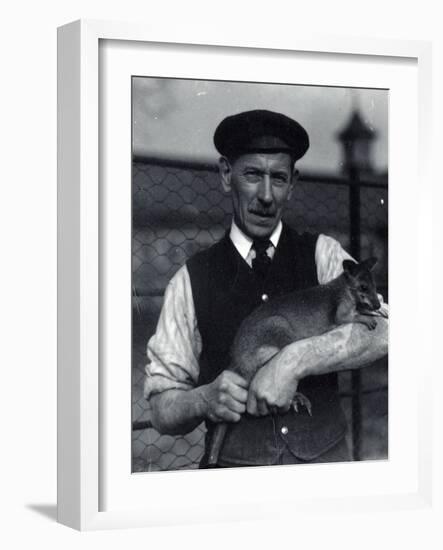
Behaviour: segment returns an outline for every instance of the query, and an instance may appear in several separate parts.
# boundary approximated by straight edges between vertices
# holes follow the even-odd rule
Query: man
[[[149,342],[145,394],[152,404],[152,423],[160,432],[176,434],[189,432],[204,420],[207,426],[206,449],[200,467],[205,467],[214,427],[218,422],[230,422],[218,463],[220,467],[336,461],[350,460],[345,440],[346,426],[338,395],[337,371],[363,366],[387,354],[387,322],[381,318],[374,333],[361,325],[346,325],[321,336],[290,344],[258,371],[249,386],[242,377],[229,370],[229,349],[241,321],[259,304],[285,293],[327,282],[342,272],[342,260],[350,257],[336,241],[324,235],[299,235],[281,222],[283,210],[290,197],[298,174],[294,166],[309,148],[309,138],[303,127],[295,121],[279,113],[258,110],[241,113],[224,119],[214,133],[214,143],[221,156],[219,163],[221,184],[232,197],[233,219],[229,233],[218,243],[191,258],[177,273],[168,286],[156,333]],[[305,410],[294,411],[291,407],[293,396],[299,389],[312,403],[312,416]]]

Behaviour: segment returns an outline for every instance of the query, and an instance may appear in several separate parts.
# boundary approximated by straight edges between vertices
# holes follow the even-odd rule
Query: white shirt
[[[252,267],[252,261],[255,257],[256,253],[253,247],[253,240],[242,232],[234,222],[232,222],[229,236],[236,249],[249,266]],[[273,246],[270,246],[267,250],[267,255],[272,259],[273,257],[280,238],[283,226],[281,220],[269,238]]]
[[[166,288],[163,305],[155,333],[148,342],[147,351],[149,362],[146,366],[146,373],[144,393],[147,400],[152,393],[159,393],[169,389],[190,389],[196,386],[199,374],[199,358],[202,348],[202,339],[198,329],[189,274],[185,264],[176,273]],[[352,258],[341,246],[339,242],[328,236],[320,234],[316,244],[315,259],[319,284],[324,284],[340,275],[343,271],[342,264],[343,260]],[[256,253],[251,247],[253,242],[233,222],[229,236],[240,254],[250,265]],[[273,246],[268,249],[267,254],[272,257],[281,235],[282,227],[281,221],[270,237]],[[382,303],[382,307],[387,313],[387,305]]]

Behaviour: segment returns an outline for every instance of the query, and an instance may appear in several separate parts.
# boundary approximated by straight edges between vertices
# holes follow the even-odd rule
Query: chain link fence
[[[162,303],[164,290],[169,280],[191,255],[219,240],[229,226],[231,218],[231,205],[229,196],[223,193],[215,165],[192,162],[140,158],[133,161],[133,280],[133,328],[132,403],[133,430],[132,461],[134,472],[193,468],[197,467],[203,451],[205,433],[202,425],[186,436],[162,436],[150,426],[150,405],[143,397],[144,368],[146,363],[146,343],[155,330]],[[362,369],[357,392],[352,383],[350,372],[340,373],[340,385],[343,408],[350,424],[354,423],[349,442],[355,450],[358,437],[358,459],[387,458],[387,428],[388,406],[387,381],[387,359],[368,369]],[[297,230],[328,234],[336,238],[348,250],[351,242],[349,189],[352,183],[342,177],[310,174],[306,174],[298,181],[284,216],[285,220]],[[379,260],[375,274],[379,290],[387,300],[388,280],[387,218],[388,206],[387,178],[373,177],[370,181],[360,182],[360,241],[362,259],[374,254]],[[355,402],[359,411],[358,426],[356,422]]]

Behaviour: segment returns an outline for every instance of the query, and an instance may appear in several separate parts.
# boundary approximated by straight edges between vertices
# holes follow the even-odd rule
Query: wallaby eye
[[[365,284],[361,284],[363,285],[360,285],[360,290],[363,292],[367,292],[369,287]]]

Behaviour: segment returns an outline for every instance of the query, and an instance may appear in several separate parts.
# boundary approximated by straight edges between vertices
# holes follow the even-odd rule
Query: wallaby
[[[230,351],[230,365],[229,369],[241,375],[249,383],[258,370],[274,357],[281,349],[293,342],[322,334],[340,325],[356,322],[366,325],[370,331],[376,328],[377,323],[372,312],[378,310],[380,306],[375,284],[371,271],[377,260],[373,257],[359,263],[349,260],[343,260],[343,273],[329,283],[286,294],[261,305],[245,318],[239,328]],[[208,468],[216,465],[227,427],[227,423],[220,423],[215,427],[208,460]],[[311,415],[311,404],[303,394],[297,392],[293,400],[294,409],[298,412],[298,405],[304,405]]]

